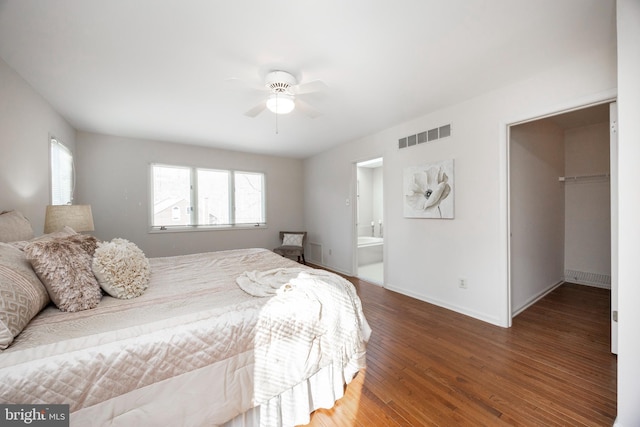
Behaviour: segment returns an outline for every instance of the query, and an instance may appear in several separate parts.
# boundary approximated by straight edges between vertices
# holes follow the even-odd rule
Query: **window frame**
[[[267,173],[259,171],[251,171],[235,169],[225,169],[213,167],[189,166],[172,164],[157,162],[149,163],[148,174],[149,183],[148,186],[149,195],[148,228],[148,233],[186,232],[195,231],[206,231],[240,229],[260,229],[267,228],[267,198],[266,189]],[[180,168],[189,169],[190,183],[190,224],[184,225],[154,225],[154,202],[155,198],[154,167]],[[229,175],[228,189],[229,205],[229,212],[230,224],[198,224],[198,217],[199,206],[198,197],[198,170],[205,171],[210,171],[227,172]],[[253,174],[262,176],[262,222],[250,223],[235,223],[235,173]]]
[[[262,201],[261,208],[262,211],[261,214],[263,221],[256,224],[262,224],[266,226],[266,174],[262,172],[258,172],[242,170],[230,170],[230,192],[234,194],[231,197],[232,202],[230,205],[230,210],[235,222],[236,218],[236,198],[235,194],[236,188],[236,174],[242,174],[261,175],[262,179],[261,186]],[[234,224],[237,226],[251,227],[255,227],[255,224],[247,223],[242,223],[240,224]]]
[[[49,200],[51,205],[70,205],[74,203],[75,182],[76,178],[75,174],[74,153],[69,147],[53,135],[50,134],[48,147],[49,153]],[[69,169],[70,169],[69,188],[65,188],[64,191],[55,191],[54,186],[55,182],[60,178],[61,174],[56,174],[54,177],[54,160],[56,156],[54,156],[54,147],[58,146],[57,151],[63,151],[69,156],[70,160]],[[61,193],[64,192],[68,192],[69,198],[65,203],[60,203],[60,200],[54,200],[56,193]],[[61,187],[59,182],[57,187]],[[59,166],[58,169],[62,169]]]

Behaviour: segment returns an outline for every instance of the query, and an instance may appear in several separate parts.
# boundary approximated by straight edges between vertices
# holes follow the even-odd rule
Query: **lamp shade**
[[[287,114],[291,112],[295,108],[294,97],[291,95],[284,93],[272,93],[268,98],[266,104],[267,108],[271,111],[276,114]]]
[[[64,226],[69,226],[77,232],[90,231],[94,231],[94,226],[91,209],[91,205],[49,205],[46,209],[44,232],[49,233],[55,232],[61,230]]]

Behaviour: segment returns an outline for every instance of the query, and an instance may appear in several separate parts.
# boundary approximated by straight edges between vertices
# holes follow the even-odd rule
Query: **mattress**
[[[140,298],[121,300],[105,296],[96,309],[68,314],[50,306],[41,312],[0,356],[0,401],[5,403],[70,404],[71,426],[221,425],[255,408],[260,409],[260,425],[288,425],[308,419],[308,410],[327,405],[326,395],[318,405],[306,406],[300,415],[296,403],[283,413],[283,400],[302,387],[309,389],[309,381],[326,384],[336,398],[341,396],[335,384],[348,382],[365,363],[365,347],[370,331],[353,285],[336,275],[312,269],[301,269],[299,264],[263,249],[246,249],[150,259],[152,274],[149,288]],[[248,271],[267,271],[280,268],[295,273],[287,290],[267,297],[253,297],[237,285],[236,279]]]

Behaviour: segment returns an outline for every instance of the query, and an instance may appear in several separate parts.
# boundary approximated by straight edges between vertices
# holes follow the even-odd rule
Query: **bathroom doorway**
[[[357,278],[382,286],[384,282],[384,264],[383,260],[384,246],[383,189],[383,158],[377,158],[357,163],[356,214],[356,228],[357,232],[356,252]]]

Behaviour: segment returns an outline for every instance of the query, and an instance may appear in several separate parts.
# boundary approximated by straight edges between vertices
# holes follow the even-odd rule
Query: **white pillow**
[[[150,277],[150,265],[142,250],[133,243],[124,239],[116,238],[109,242],[100,243],[94,254],[92,265],[92,269],[102,289],[111,296],[122,299],[131,299],[139,296],[148,288]]]
[[[32,239],[34,236],[33,230],[29,221],[23,214],[18,211],[13,210],[11,211],[4,211],[0,212],[0,242],[12,242]]]
[[[297,246],[301,247],[302,245],[303,238],[303,234],[291,234],[285,233],[283,238],[283,242],[282,245],[285,246]]]

